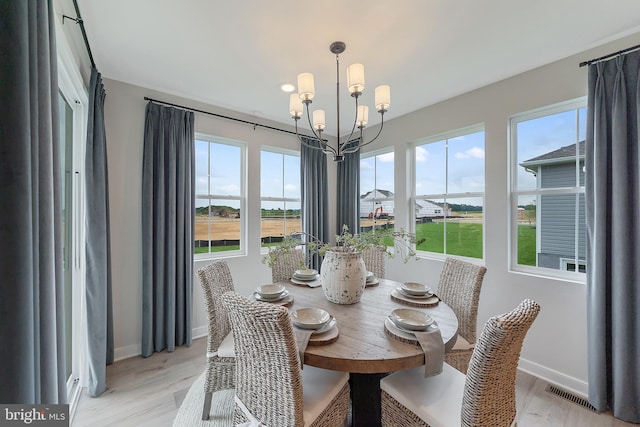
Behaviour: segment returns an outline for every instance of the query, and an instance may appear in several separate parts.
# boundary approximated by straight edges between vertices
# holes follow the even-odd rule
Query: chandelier
[[[333,154],[333,160],[339,162],[343,160],[345,154],[353,153],[376,140],[381,133],[384,122],[384,114],[390,106],[390,88],[387,84],[376,87],[375,92],[375,107],[381,116],[381,123],[380,128],[376,136],[368,142],[364,142],[363,135],[363,130],[368,121],[368,105],[359,105],[358,100],[365,87],[364,66],[358,63],[350,65],[347,69],[347,86],[351,95],[355,100],[355,117],[350,134],[344,141],[340,143],[340,106],[339,55],[345,51],[346,47],[345,42],[337,41],[330,44],[330,51],[336,55],[336,75],[337,147],[330,146],[321,136],[326,125],[324,110],[316,110],[310,113],[310,105],[315,94],[313,75],[309,73],[302,73],[298,75],[297,80],[298,93],[291,94],[289,107],[290,113],[295,122],[295,130],[300,143],[308,147],[319,149],[328,154]],[[298,132],[298,121],[304,112],[305,109],[309,125],[318,145],[309,144]],[[357,141],[352,140],[356,127],[359,129],[359,137]]]

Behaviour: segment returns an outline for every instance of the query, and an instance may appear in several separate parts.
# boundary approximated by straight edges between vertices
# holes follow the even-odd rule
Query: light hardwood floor
[[[107,368],[107,391],[97,399],[83,394],[72,422],[73,427],[127,426],[151,426],[158,427],[171,426],[178,409],[190,386],[203,371],[205,366],[206,338],[195,339],[191,347],[181,347],[172,353],[165,352],[157,353],[148,358],[136,357],[116,362]],[[623,422],[607,414],[598,414],[545,391],[547,383],[525,373],[519,373],[517,380],[518,427],[562,426],[571,427],[589,427],[602,426],[611,427],[634,426],[638,425]]]

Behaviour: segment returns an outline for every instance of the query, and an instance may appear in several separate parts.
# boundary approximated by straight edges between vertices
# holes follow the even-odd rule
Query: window
[[[414,192],[413,203],[416,237],[425,241],[415,248],[419,251],[476,258],[483,258],[483,242],[485,170],[484,155],[485,140],[483,127],[478,125],[423,140],[414,146]]]
[[[205,254],[214,255],[220,252],[227,256],[231,251],[240,252],[244,250],[245,223],[244,216],[246,202],[245,175],[245,144],[222,138],[196,134],[195,149],[195,180],[195,226],[194,230],[195,254]]]
[[[360,158],[360,232],[369,231],[376,228],[380,228],[393,227],[394,221],[394,152],[387,152],[375,154]]]
[[[510,119],[511,145],[512,150],[511,171],[512,244],[511,265],[515,270],[535,272],[563,277],[584,277],[587,268],[586,256],[585,183],[584,161],[586,122],[586,109],[584,99],[561,104],[517,115]]]
[[[282,240],[283,236],[298,231],[302,231],[301,220],[300,164],[299,153],[280,150],[262,149],[261,155],[261,246],[265,247]]]

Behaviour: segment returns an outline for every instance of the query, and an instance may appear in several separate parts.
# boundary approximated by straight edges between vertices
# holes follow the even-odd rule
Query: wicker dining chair
[[[373,272],[374,275],[378,278],[385,278],[385,261],[386,253],[384,248],[376,247],[368,248],[362,251],[362,258],[365,264],[367,271]]]
[[[226,261],[220,260],[207,265],[198,270],[198,274],[204,294],[208,320],[207,359],[205,381],[205,398],[202,416],[202,420],[208,420],[210,412],[212,395],[215,391],[234,388],[235,364],[233,341],[227,311],[220,303],[219,298],[223,293],[234,290],[232,277]]]
[[[437,293],[441,300],[451,307],[458,319],[459,323],[458,337],[452,350],[445,355],[445,362],[462,372],[466,374],[468,366],[476,340],[477,317],[480,293],[486,269],[485,267],[477,265],[454,258],[447,258],[440,276]]]
[[[526,299],[510,312],[490,318],[486,324],[474,350],[466,376],[446,363],[441,374],[424,379],[424,368],[420,367],[395,373],[381,380],[382,425],[386,427],[422,426],[441,427],[457,426],[490,427],[504,427],[516,425],[516,399],[515,390],[516,372],[523,341],[528,330],[539,313],[540,307],[536,302]]]
[[[259,422],[267,426],[289,427],[310,426],[340,426],[345,421],[349,405],[349,373],[328,370],[307,366],[301,369],[299,354],[292,325],[286,308],[272,304],[253,301],[233,292],[228,292],[221,297],[221,302],[228,310],[235,339],[236,365],[236,402],[233,423]],[[242,406],[254,419],[250,419],[245,413]]]
[[[300,249],[294,249],[292,252],[280,254],[276,262],[272,268],[272,281],[273,283],[285,281],[289,281],[297,269],[305,268],[305,260],[303,251]]]

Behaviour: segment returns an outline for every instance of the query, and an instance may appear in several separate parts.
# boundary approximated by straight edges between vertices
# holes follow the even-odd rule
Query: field
[[[448,221],[447,226],[446,241],[448,254],[479,258],[483,258],[483,235],[482,214],[471,213]],[[240,235],[240,218],[229,218],[196,216],[195,225],[195,240],[208,240],[210,226],[212,236],[217,240],[237,240]],[[416,248],[420,250],[438,253],[444,253],[444,224],[441,220],[416,225],[416,235],[418,239],[426,240]],[[525,265],[535,265],[536,259],[536,230],[535,225],[518,225],[518,263]],[[274,236],[279,236],[283,233],[284,223],[282,219],[270,219],[262,221],[261,230],[261,237]],[[301,230],[301,218],[293,218],[286,221],[287,233]],[[220,251],[238,249],[237,245],[212,247],[211,251]],[[366,219],[361,219],[361,226],[370,226],[373,221]],[[196,248],[196,253],[208,252],[208,248]]]
[[[240,218],[226,218],[216,217],[196,216],[195,221],[194,240],[208,240],[209,232],[209,227],[211,227],[211,235],[215,236],[215,240],[225,240],[223,239],[238,240],[240,233]],[[280,217],[279,219],[266,219],[262,221],[261,230],[261,237],[274,236],[280,236],[284,228],[283,221]],[[295,231],[300,231],[302,227],[300,218],[287,219],[287,233]],[[361,222],[361,226],[366,226],[371,225],[372,221],[364,218]]]

